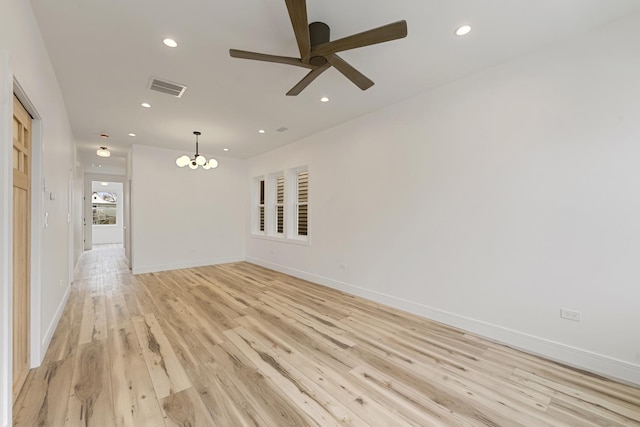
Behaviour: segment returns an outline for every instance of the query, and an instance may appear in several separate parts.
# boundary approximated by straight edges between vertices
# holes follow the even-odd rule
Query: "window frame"
[[[300,173],[304,172],[308,173],[308,168],[305,166],[296,168],[288,169],[254,177],[252,181],[252,200],[252,212],[250,232],[250,237],[296,244],[309,245],[309,196],[303,204],[307,206],[307,235],[298,235],[299,217],[298,210],[299,186],[298,177]],[[264,207],[264,230],[260,230],[260,207]],[[260,182],[264,182],[264,203],[260,204]],[[281,219],[282,228],[278,228],[278,219]],[[278,182],[282,184],[278,193]],[[308,190],[308,177],[307,179],[307,192]]]
[[[265,203],[267,198],[265,177],[255,177],[252,182],[252,191],[253,189],[252,201],[251,230],[252,234],[259,234],[266,235],[266,227],[267,223],[266,218],[266,207]]]

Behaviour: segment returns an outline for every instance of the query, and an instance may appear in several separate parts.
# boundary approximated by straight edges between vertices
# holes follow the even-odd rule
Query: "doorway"
[[[110,245],[123,246],[124,240],[124,200],[123,183],[119,182],[103,181],[91,181],[91,217],[86,219],[90,221],[91,233],[91,243],[92,247],[96,245]]]
[[[14,400],[20,391],[29,372],[30,344],[30,260],[31,248],[30,244],[31,202],[31,117],[14,94],[13,105],[13,260],[13,381],[12,387]]]

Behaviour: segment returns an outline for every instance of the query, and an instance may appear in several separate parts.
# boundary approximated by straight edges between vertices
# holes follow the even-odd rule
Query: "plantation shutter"
[[[284,176],[278,176],[276,183],[276,233],[284,233],[284,190],[285,183]]]
[[[297,192],[298,196],[297,205],[297,223],[298,227],[297,234],[301,236],[307,236],[308,232],[308,170],[303,172],[299,172],[297,178]]]

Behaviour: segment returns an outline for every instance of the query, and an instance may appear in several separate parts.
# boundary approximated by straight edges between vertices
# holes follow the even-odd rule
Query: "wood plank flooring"
[[[243,262],[214,266],[133,276],[124,263],[123,249],[111,246],[84,253],[67,305],[42,366],[31,371],[14,407],[14,426],[296,426],[640,426],[640,390],[538,358],[419,317]]]

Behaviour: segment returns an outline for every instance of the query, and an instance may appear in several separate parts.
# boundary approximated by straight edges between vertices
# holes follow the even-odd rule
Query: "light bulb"
[[[197,155],[199,156],[196,156],[195,160],[197,164],[198,165],[202,166],[203,165],[206,163],[206,158],[203,156],[201,155]]]
[[[205,163],[203,166],[203,169],[207,170],[211,169],[211,167],[209,163]]]
[[[216,168],[218,165],[218,161],[216,159],[212,158],[209,161],[208,166],[209,164],[210,168]]]
[[[191,161],[189,164],[190,169],[197,169],[198,166],[196,162],[195,161]]]
[[[177,161],[176,162],[177,166],[182,167],[187,166],[185,165],[189,164],[190,159],[188,156],[184,155],[182,156],[175,160]]]

